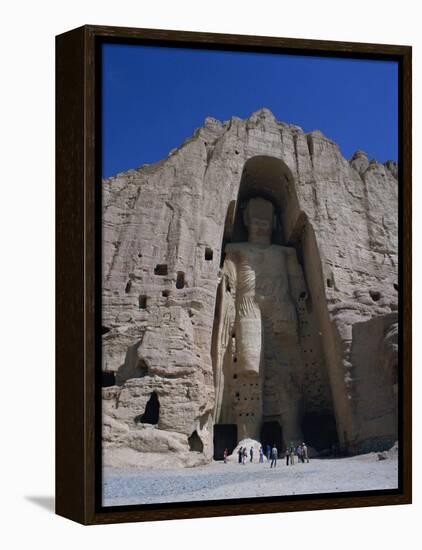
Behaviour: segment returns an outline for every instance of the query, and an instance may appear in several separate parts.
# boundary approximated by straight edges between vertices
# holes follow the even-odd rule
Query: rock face
[[[265,108],[245,120],[234,118],[224,124],[210,118],[178,149],[161,162],[120,174],[103,182],[103,439],[104,465],[151,464],[196,465],[219,457],[226,446],[230,453],[238,444],[237,423],[217,415],[219,326],[226,252],[249,239],[242,215],[250,198],[259,197],[273,203],[276,221],[270,243],[292,250],[303,274],[306,292],[294,307],[297,326],[295,337],[300,343],[300,366],[303,372],[300,400],[301,429],[305,442],[321,451],[333,445],[348,453],[389,449],[397,439],[398,271],[398,187],[396,163],[377,164],[359,150],[349,162],[343,158],[337,145],[317,131],[306,134],[298,127],[281,123]],[[262,443],[288,444],[283,428],[283,392],[270,380],[267,384],[273,392],[263,393]],[[277,368],[277,356],[263,359],[264,375]],[[232,382],[230,392],[237,394]]]

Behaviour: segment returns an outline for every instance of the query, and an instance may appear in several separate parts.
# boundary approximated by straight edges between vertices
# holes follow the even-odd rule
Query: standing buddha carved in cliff
[[[248,232],[248,241],[226,244],[218,308],[219,316],[213,357],[216,395],[214,415],[216,424],[237,424],[238,440],[248,438],[259,440],[263,421],[278,421],[283,431],[285,443],[301,440],[303,365],[299,336],[297,309],[300,301],[306,299],[307,291],[302,270],[298,261],[295,248],[273,244],[271,240],[276,219],[273,204],[268,200],[257,197],[249,200],[243,214],[243,220]]]

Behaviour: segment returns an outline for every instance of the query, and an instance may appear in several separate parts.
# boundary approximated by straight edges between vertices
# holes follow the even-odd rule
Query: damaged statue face
[[[275,217],[273,204],[268,200],[261,198],[254,198],[249,200],[249,201],[244,212],[244,222],[248,230],[248,241],[253,244],[258,244],[267,245],[271,244],[271,238],[274,226]]]

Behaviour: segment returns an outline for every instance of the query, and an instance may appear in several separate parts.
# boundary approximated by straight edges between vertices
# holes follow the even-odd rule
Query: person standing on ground
[[[302,455],[302,447],[299,443],[296,449],[296,454],[298,459],[298,463],[302,463],[303,462]]]
[[[272,449],[271,452],[271,467],[270,465],[271,469],[273,466],[273,464],[275,468],[276,466],[278,455],[278,451],[276,445],[274,444]]]
[[[244,447],[243,452],[243,463],[245,466],[247,459],[247,449],[248,448]]]
[[[238,463],[240,464],[242,463],[243,453],[243,447],[240,447],[238,451]]]
[[[267,445],[266,448],[267,453],[266,454],[268,463],[270,461],[271,453],[271,447],[268,443]]]
[[[294,459],[295,455],[295,449],[293,443],[291,443],[290,448],[290,465],[294,465],[295,461]]]
[[[264,455],[263,448],[264,447],[260,446],[259,451],[259,463],[263,463],[263,459]]]
[[[286,466],[288,466],[289,465],[290,451],[289,447],[287,445],[285,453],[286,462]]]
[[[305,459],[308,464],[309,462],[309,460],[307,448],[306,444],[303,441],[302,446],[302,461],[305,462]]]
[[[250,452],[250,461],[252,464],[253,460],[253,448],[251,445]]]
[[[227,447],[224,451],[223,456],[224,463],[227,463],[228,450]]]

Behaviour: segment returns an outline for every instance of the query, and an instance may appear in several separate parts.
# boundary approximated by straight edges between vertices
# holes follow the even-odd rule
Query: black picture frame
[[[411,503],[412,493],[411,393],[412,389],[411,346],[411,187],[412,49],[408,46],[370,44],[144,29],[109,27],[87,25],[56,36],[56,380],[56,513],[83,524],[94,524],[249,514],[401,504]],[[399,277],[400,328],[399,417],[401,435],[399,450],[399,488],[395,491],[376,491],[348,494],[307,495],[291,497],[248,499],[233,501],[167,504],[105,508],[100,505],[101,488],[100,371],[99,367],[101,286],[100,282],[101,206],[100,168],[101,164],[100,71],[100,46],[106,42],[158,45],[221,50],[267,52],[397,61],[399,66],[399,215],[400,256]]]

